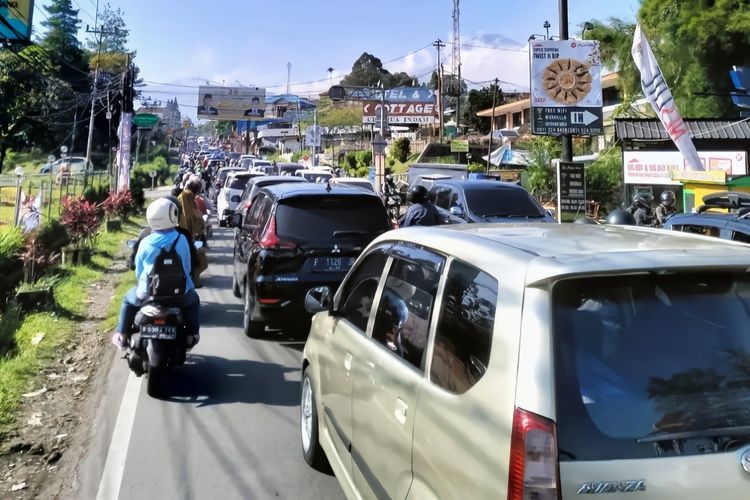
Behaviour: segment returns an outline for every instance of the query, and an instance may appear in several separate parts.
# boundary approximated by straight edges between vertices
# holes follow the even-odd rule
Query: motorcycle
[[[188,342],[186,326],[179,304],[179,299],[161,300],[157,298],[151,298],[142,304],[133,324],[126,356],[129,367],[137,377],[147,374],[147,394],[152,397],[160,397],[162,392],[163,378],[166,371],[185,364],[187,353],[192,347]],[[134,239],[126,243],[131,250],[135,248],[137,243]],[[198,250],[204,245],[198,240],[194,245]]]

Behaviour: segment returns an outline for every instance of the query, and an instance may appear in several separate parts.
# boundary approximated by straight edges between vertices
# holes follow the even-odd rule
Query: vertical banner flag
[[[118,132],[119,146],[117,157],[117,165],[118,169],[117,182],[118,191],[129,190],[130,174],[131,143],[132,113],[122,113],[120,125]]]
[[[686,161],[686,167],[690,170],[704,170],[703,166],[684,122],[676,106],[674,99],[657,62],[646,37],[642,33],[639,22],[636,26],[631,52],[636,66],[640,72],[642,89],[669,135]]]

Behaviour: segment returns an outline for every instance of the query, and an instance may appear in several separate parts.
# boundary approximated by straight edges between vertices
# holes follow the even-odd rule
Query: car
[[[326,183],[333,178],[333,175],[327,171],[314,169],[303,169],[297,171],[296,174],[297,175],[312,183]]]
[[[262,171],[268,175],[274,175],[274,167],[272,162],[265,160],[255,159],[251,161],[249,169],[257,171]]]
[[[379,237],[361,254],[339,287],[318,287],[306,295],[307,311],[315,314],[302,356],[301,445],[305,462],[323,469],[329,464],[348,498],[471,498],[566,498],[608,492],[619,498],[664,499],[744,498],[747,493],[750,453],[749,387],[750,254],[743,245],[645,227],[530,223],[526,224],[479,224],[399,229]]]
[[[385,207],[377,195],[361,190],[318,184],[299,182],[277,184],[261,188],[253,200],[251,211],[244,218],[237,212],[230,217],[230,225],[237,228],[235,239],[232,293],[244,299],[244,332],[251,337],[262,337],[266,325],[286,327],[303,323],[307,332],[310,316],[305,312],[304,297],[309,290],[319,286],[336,287],[345,276],[350,266],[369,242],[390,229]]]
[[[748,216],[750,212],[750,194],[735,192],[719,192],[710,195],[704,196],[702,205],[697,209],[696,213],[678,213],[671,216],[666,220],[663,226],[666,229],[710,236],[750,244],[750,220]],[[726,210],[723,213],[714,210]]]
[[[240,172],[230,172],[227,176],[223,186],[218,196],[216,209],[220,227],[226,227],[227,218],[233,213],[241,200],[240,198],[249,179],[261,176],[265,174],[253,172],[242,171]]]
[[[245,172],[246,170],[242,168],[238,167],[224,167],[219,169],[214,178],[213,184],[211,187],[211,196],[215,204],[218,200],[219,194],[221,190],[225,183],[227,176],[231,173],[241,172]]]
[[[86,157],[70,157],[56,160],[51,164],[45,164],[39,171],[40,174],[57,174],[61,165],[66,164],[68,167],[70,174],[80,174],[84,172],[84,167],[86,164]],[[89,172],[93,170],[93,166],[89,161],[88,168]]]
[[[238,212],[244,217],[250,207],[255,196],[260,189],[267,186],[284,183],[307,182],[305,179],[299,177],[289,176],[275,176],[266,175],[253,178],[248,181],[240,198],[241,200],[236,210]]]
[[[295,175],[298,170],[304,170],[305,167],[301,164],[297,163],[276,163],[275,175]]]
[[[430,198],[444,217],[451,218],[453,223],[470,223],[515,222],[522,220],[545,222],[555,222],[554,218],[547,213],[533,196],[517,184],[490,180],[464,180],[442,179],[435,182],[429,192]]]
[[[345,177],[334,177],[329,180],[332,184],[355,187],[367,190],[372,192],[376,192],[375,187],[367,178]]]

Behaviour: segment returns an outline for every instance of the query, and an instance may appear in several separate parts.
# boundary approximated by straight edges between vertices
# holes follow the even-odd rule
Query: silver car
[[[324,288],[310,290],[306,300],[307,311],[316,311],[303,355],[300,428],[305,461],[323,468],[327,459],[348,498],[479,499],[555,499],[607,493],[606,498],[677,499],[750,499],[750,256],[745,245],[659,230],[611,226],[534,224],[530,225],[473,225],[395,230],[374,241],[359,258],[336,293]]]

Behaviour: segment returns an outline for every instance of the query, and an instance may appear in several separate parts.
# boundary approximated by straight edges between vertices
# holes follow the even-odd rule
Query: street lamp
[[[547,20],[544,21],[543,27],[546,31],[546,39],[549,39],[549,30],[551,26],[550,22]]]
[[[333,85],[332,74],[332,73],[334,70],[334,68],[328,66],[327,71],[329,74],[330,84]]]
[[[24,173],[24,171],[22,167],[19,166],[15,168],[14,172],[16,176],[16,185],[17,183],[16,198],[14,216],[14,226],[17,226],[19,223],[20,210],[21,200],[21,189]]]

